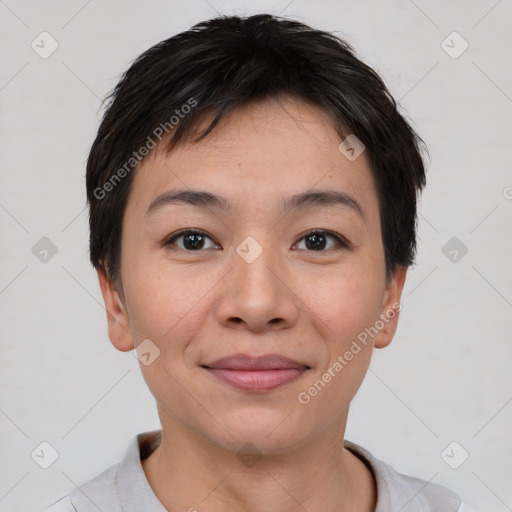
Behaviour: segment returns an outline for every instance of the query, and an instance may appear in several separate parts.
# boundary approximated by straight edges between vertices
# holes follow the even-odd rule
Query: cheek
[[[161,349],[166,350],[178,349],[180,339],[189,339],[200,324],[199,318],[203,315],[206,302],[205,298],[214,284],[211,280],[211,276],[203,275],[200,279],[196,273],[196,279],[192,274],[189,279],[185,277],[188,272],[183,269],[156,264],[152,266],[148,265],[143,266],[133,264],[127,271],[126,296],[130,297],[129,306],[130,325],[137,342],[147,338],[154,340]]]
[[[378,269],[369,265],[362,265],[349,268],[342,268],[335,272],[329,271],[329,273],[316,280],[316,286],[304,286],[303,295],[309,307],[330,329],[331,337],[337,337],[333,342],[345,341],[352,336],[355,336],[377,318],[382,297],[382,288],[379,284],[381,279]]]
[[[323,286],[317,288],[317,292],[309,296],[315,316],[322,318],[323,331],[325,342],[325,357],[315,374],[302,391],[304,396],[309,400],[308,411],[326,418],[326,423],[334,422],[350,402],[359,388],[368,369],[373,349],[372,340],[364,330],[373,325],[378,315],[382,291],[378,284],[380,277],[377,270],[367,266],[362,269],[343,272],[341,277],[325,281]],[[324,408],[328,408],[330,412],[327,416]]]
[[[212,286],[207,279],[185,279],[182,271],[178,272],[156,266],[152,269],[145,268],[143,272],[137,272],[132,268],[130,284],[130,326],[138,344],[147,338],[158,346],[159,354],[150,365],[140,365],[144,379],[155,398],[163,403],[168,402],[171,395],[175,407],[190,407],[187,393],[183,393],[180,383],[189,380],[188,373],[190,369],[184,357],[184,353],[191,339],[196,337],[208,308],[208,304],[204,297]]]

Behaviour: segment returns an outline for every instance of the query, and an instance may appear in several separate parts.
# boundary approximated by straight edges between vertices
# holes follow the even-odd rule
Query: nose
[[[223,281],[223,285],[219,290],[219,296],[216,312],[219,323],[226,327],[243,329],[255,332],[274,331],[291,327],[297,322],[301,303],[294,290],[291,273],[286,267],[286,261],[279,261],[278,255],[269,247],[265,248],[261,246],[262,252],[254,260],[243,253],[246,247],[239,247],[239,252],[233,252],[232,269]],[[249,250],[254,250],[253,245]]]

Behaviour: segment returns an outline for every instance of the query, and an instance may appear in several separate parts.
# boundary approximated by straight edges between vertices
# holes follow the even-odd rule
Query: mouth
[[[236,354],[201,366],[213,376],[238,389],[257,391],[271,390],[294,381],[312,367],[286,357],[275,354],[253,357],[242,354]]]

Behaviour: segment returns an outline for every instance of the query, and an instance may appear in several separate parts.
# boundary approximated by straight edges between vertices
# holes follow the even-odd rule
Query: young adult
[[[373,349],[387,347],[396,330],[407,267],[414,262],[418,195],[426,183],[421,140],[401,114],[380,77],[356,57],[351,47],[339,38],[291,20],[263,14],[249,17],[226,16],[206,21],[154,46],[137,58],[114,90],[88,159],[86,184],[90,210],[90,257],[98,275],[107,313],[109,339],[119,351],[137,350],[143,376],[157,404],[162,430],[135,434],[122,461],[57,501],[48,511],[256,511],[454,512],[461,509],[461,501],[453,492],[437,484],[401,474],[359,446],[344,439],[350,403],[367,372]]]

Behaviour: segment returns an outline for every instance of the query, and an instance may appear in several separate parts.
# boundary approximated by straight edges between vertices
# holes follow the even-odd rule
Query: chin
[[[224,417],[220,422],[225,429],[220,432],[222,439],[215,440],[216,443],[236,453],[246,450],[253,450],[257,453],[274,454],[283,453],[301,445],[305,440],[301,434],[301,429],[291,420],[293,413],[289,414],[292,409],[286,410],[263,411],[259,409],[251,411],[244,410],[237,412],[235,417]]]

